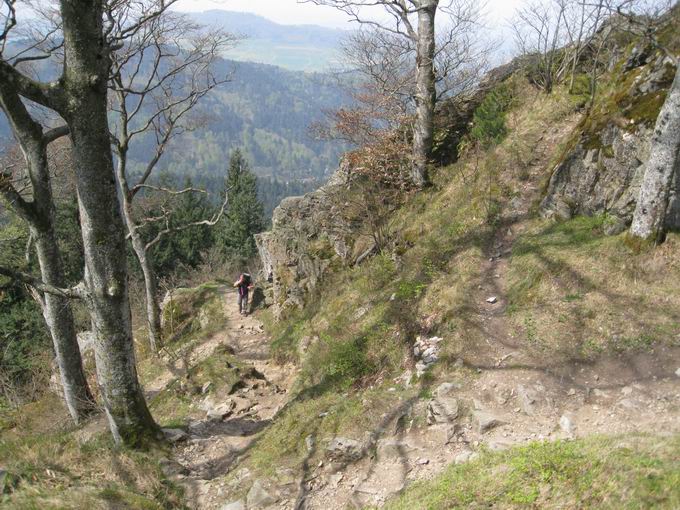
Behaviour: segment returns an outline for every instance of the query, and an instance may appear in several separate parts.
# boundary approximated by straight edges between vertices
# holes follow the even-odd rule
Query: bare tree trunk
[[[85,261],[85,281],[88,303],[95,335],[95,351],[98,379],[104,405],[114,440],[134,447],[157,435],[157,427],[147,407],[137,376],[128,295],[125,232],[118,201],[110,143],[107,114],[107,87],[110,59],[103,35],[101,1],[61,1],[65,52],[64,88],[68,99],[64,114],[69,125],[74,147],[74,154]]]
[[[643,178],[630,232],[633,236],[658,242],[663,240],[666,215],[668,207],[669,197],[674,175],[680,165],[680,65],[678,65],[675,77],[670,90],[657,119],[651,144],[650,157],[646,164]]]
[[[44,293],[43,313],[53,341],[57,364],[59,368],[65,401],[70,414],[76,424],[80,424],[85,417],[92,413],[95,408],[96,403],[90,391],[84,371],[71,308],[68,298]],[[52,230],[42,232],[32,229],[33,236],[35,237],[36,249],[41,270],[42,280],[46,283],[60,287],[64,286],[64,281],[58,247]]]
[[[12,196],[9,188],[0,190],[8,199],[16,211],[28,224],[35,243],[43,283],[57,287],[64,287],[66,282],[63,274],[61,256],[55,236],[55,215],[47,152],[48,139],[43,135],[42,127],[32,118],[18,95],[0,84],[0,105],[10,121],[13,132],[21,147],[25,158],[32,187],[33,200],[29,203],[16,196]],[[41,298],[42,311],[50,333],[60,374],[65,402],[73,420],[77,425],[94,410],[96,403],[89,388],[83,367],[71,307],[68,298],[45,293]]]
[[[147,255],[147,247],[145,241],[139,233],[139,227],[134,220],[131,203],[126,194],[130,192],[123,188],[123,212],[128,231],[130,235],[133,249],[141,267],[143,275],[145,287],[145,296],[147,324],[150,348],[154,353],[158,353],[159,349],[162,345],[162,338],[160,308],[158,301],[158,283],[156,274]],[[121,179],[120,169],[118,178]],[[123,174],[124,179],[124,169]]]
[[[436,82],[434,66],[435,48],[435,17],[438,5],[438,0],[423,0],[418,10],[418,29],[416,45],[416,117],[414,129],[412,180],[416,186],[423,186],[427,181],[427,165],[432,148],[434,124],[434,113],[436,97]]]

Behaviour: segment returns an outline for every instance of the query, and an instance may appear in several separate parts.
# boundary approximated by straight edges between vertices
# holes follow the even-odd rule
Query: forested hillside
[[[269,214],[283,197],[317,188],[337,167],[339,156],[345,147],[340,143],[315,140],[310,131],[311,125],[324,119],[325,111],[334,109],[350,101],[334,77],[318,73],[295,72],[269,65],[219,59],[215,69],[217,76],[230,76],[230,81],[214,91],[201,105],[202,127],[186,133],[170,146],[160,163],[161,170],[180,179],[190,178],[198,184],[216,182],[224,177],[230,151],[241,147],[258,177],[266,178],[262,185],[262,195]],[[147,138],[132,146],[130,167],[132,171],[141,171],[145,157],[152,149],[153,139]],[[0,117],[0,135],[5,141],[11,137],[6,120]],[[53,75],[54,70],[43,70],[41,74]]]

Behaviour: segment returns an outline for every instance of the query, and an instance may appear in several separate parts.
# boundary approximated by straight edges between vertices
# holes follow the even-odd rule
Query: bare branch
[[[173,227],[169,226],[158,232],[156,236],[151,241],[146,244],[146,249],[148,250],[158,243],[166,235],[172,233],[181,231],[200,226],[214,226],[219,222],[227,209],[229,192],[231,188],[229,188],[225,194],[225,200],[217,213],[209,220],[196,221]]]
[[[86,295],[85,287],[83,282],[71,288],[61,288],[51,285],[45,283],[41,280],[27,273],[0,266],[0,275],[4,276],[16,281],[24,283],[39,291],[58,296],[68,298],[79,299],[83,299]]]

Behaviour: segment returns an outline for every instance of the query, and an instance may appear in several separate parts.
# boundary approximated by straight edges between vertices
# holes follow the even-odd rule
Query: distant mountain
[[[315,71],[325,71],[337,61],[338,50],[341,42],[348,32],[344,30],[328,28],[314,25],[282,25],[255,14],[218,10],[212,10],[189,15],[196,21],[205,25],[219,27],[229,32],[247,37],[234,49],[230,51],[224,56],[235,60],[255,62],[276,65],[292,70]]]

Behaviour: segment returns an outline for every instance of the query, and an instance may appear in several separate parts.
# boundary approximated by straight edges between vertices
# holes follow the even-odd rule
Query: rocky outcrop
[[[275,317],[280,318],[291,310],[303,307],[308,296],[317,286],[320,281],[335,265],[358,264],[375,250],[375,244],[370,234],[366,232],[367,218],[348,210],[355,208],[357,200],[354,195],[350,169],[344,162],[327,184],[318,190],[299,197],[285,198],[274,211],[271,230],[255,236],[265,278],[271,285],[265,292],[265,302],[273,307]],[[457,149],[461,139],[467,133],[475,110],[492,88],[507,79],[523,65],[522,59],[516,59],[489,72],[472,94],[442,103],[438,109],[436,118],[437,130],[447,135],[437,141],[432,158],[442,164],[453,162],[458,157]]]
[[[269,305],[273,305],[276,317],[280,317],[290,310],[302,307],[308,294],[316,288],[319,281],[332,267],[344,265],[354,261],[367,250],[369,241],[361,238],[360,230],[344,213],[344,195],[351,192],[347,167],[341,167],[325,186],[304,196],[285,198],[274,211],[271,230],[255,236],[265,278],[272,284],[265,294]]]
[[[567,219],[577,214],[590,215],[609,213],[615,220],[609,224],[609,233],[618,233],[631,223],[645,164],[649,157],[649,149],[655,121],[673,77],[674,68],[666,58],[653,52],[643,51],[636,48],[624,64],[621,79],[621,89],[599,100],[602,104],[596,106],[579,127],[572,145],[555,169],[550,180],[545,197],[540,206],[543,216]],[[676,176],[676,185],[672,194],[667,219],[669,228],[680,228],[680,176]]]

